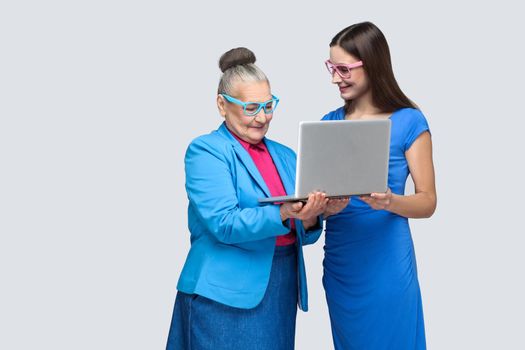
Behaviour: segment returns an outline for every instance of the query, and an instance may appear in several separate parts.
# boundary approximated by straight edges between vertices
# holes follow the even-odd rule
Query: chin
[[[258,143],[258,142],[262,141],[262,140],[265,136],[266,132],[261,132],[263,133],[259,133],[250,135],[250,139]]]
[[[341,93],[340,95],[342,99],[346,101],[350,100],[354,100],[357,96],[359,94],[351,93]]]
[[[252,138],[253,140],[259,142],[263,140],[261,139],[263,139],[265,135],[259,135],[255,136],[255,134]]]

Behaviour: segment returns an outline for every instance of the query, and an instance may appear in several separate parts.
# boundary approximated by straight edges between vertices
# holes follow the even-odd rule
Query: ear
[[[219,112],[223,118],[224,117],[226,116],[226,107],[225,105],[226,103],[223,97],[219,95],[217,95],[217,105]]]

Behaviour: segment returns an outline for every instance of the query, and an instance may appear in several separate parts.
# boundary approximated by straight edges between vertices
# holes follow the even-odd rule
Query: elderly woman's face
[[[226,101],[223,96],[218,96],[217,101],[218,107],[221,114],[225,119],[226,124],[229,130],[237,135],[241,139],[251,144],[257,144],[263,139],[269,127],[273,114],[266,114],[263,108],[255,116],[248,116],[244,114],[242,106]],[[231,96],[243,102],[257,102],[261,103],[272,99],[269,84],[265,81],[261,82],[237,82]]]

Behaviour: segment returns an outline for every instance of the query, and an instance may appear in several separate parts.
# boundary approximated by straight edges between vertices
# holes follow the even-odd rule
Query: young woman
[[[382,32],[373,23],[365,22],[346,27],[334,37],[330,44],[330,59],[325,62],[333,80],[345,105],[324,116],[323,120],[344,120],[391,119],[391,137],[388,186],[387,193],[373,193],[369,196],[354,198],[344,210],[337,214],[338,204],[329,205],[324,213],[327,218],[323,282],[329,309],[334,344],[336,349],[403,349],[425,349],[425,336],[422,305],[414,251],[408,218],[429,218],[436,208],[436,196],[431,137],[426,119],[420,110],[400,89],[393,75],[388,44]],[[414,182],[415,194],[405,196],[405,183],[409,174]]]

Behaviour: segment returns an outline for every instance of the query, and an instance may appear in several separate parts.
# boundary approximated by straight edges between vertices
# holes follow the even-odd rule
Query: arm
[[[319,220],[319,216],[315,216],[317,217],[311,217],[313,218],[303,220],[302,223],[305,230],[310,230],[308,229],[312,228],[318,224]]]
[[[302,244],[304,245],[316,242],[322,231],[323,227],[321,214],[325,211],[328,200],[324,192],[316,192],[310,193],[306,205],[301,202],[287,203],[283,203],[280,208],[281,216],[282,220],[287,220],[289,218],[295,218],[297,233],[302,236]]]
[[[409,218],[429,218],[434,212],[436,207],[437,199],[435,184],[434,168],[432,158],[432,144],[429,132],[424,132],[419,136],[405,153],[409,168],[415,187],[415,194],[406,196],[402,195],[392,194],[390,190],[385,193],[374,193],[369,197],[364,196],[360,198],[368,203],[373,209],[384,209],[402,216]]]
[[[274,205],[241,209],[239,205],[233,175],[230,171],[227,158],[222,150],[222,146],[210,143],[198,138],[188,148],[185,159],[186,188],[191,206],[208,231],[221,242],[231,244],[264,239],[286,233],[290,230],[282,223],[279,207]]]

